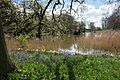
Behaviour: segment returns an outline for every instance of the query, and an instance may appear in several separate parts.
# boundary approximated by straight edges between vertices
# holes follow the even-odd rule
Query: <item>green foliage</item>
[[[27,40],[27,39],[31,38],[27,35],[24,35],[20,34],[20,35],[15,37],[18,41],[22,42],[26,42]]]
[[[113,57],[105,55],[99,56],[91,56],[73,55],[75,56],[65,55],[67,56],[60,54],[53,54],[44,52],[18,52],[11,54],[11,59],[15,62],[18,69],[18,71],[13,73],[10,73],[8,78],[11,80],[17,80],[21,79],[32,80],[95,80],[119,80],[120,76],[120,72],[119,68],[120,62],[120,57],[113,56]]]
[[[19,41],[21,45],[20,44],[20,48],[27,48],[26,43],[30,37],[29,35],[24,35],[20,34],[20,35],[15,37],[15,39]]]

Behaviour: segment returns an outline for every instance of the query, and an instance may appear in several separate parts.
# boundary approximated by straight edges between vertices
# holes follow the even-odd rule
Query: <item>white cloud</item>
[[[52,9],[47,9],[46,11],[46,15],[52,15]],[[54,12],[54,14],[59,15],[60,13],[60,9],[55,9]]]
[[[83,7],[78,5],[80,4],[75,4],[73,5],[73,9],[77,11],[77,13],[73,13],[75,12],[73,10],[71,14],[73,15],[71,16],[74,16],[77,21],[80,21],[82,18],[85,19],[86,23],[89,24],[90,22],[94,22],[96,27],[101,27],[101,23],[102,25],[101,21],[102,17],[107,14],[107,15],[111,15],[116,6],[116,3],[111,3],[113,4],[106,4],[102,5],[98,8],[94,7],[96,6],[85,4],[83,4],[84,8],[83,13],[81,13],[81,8]],[[53,13],[58,14],[60,13],[60,9],[55,9],[57,10]],[[51,13],[50,14],[51,10],[51,9],[49,9],[47,10],[50,15]],[[68,12],[69,7],[67,7],[66,9]]]
[[[78,15],[74,18],[76,18],[78,22],[79,20],[80,22],[81,18],[85,19],[87,25],[89,25],[90,22],[94,22],[96,27],[101,27],[102,11],[98,8],[98,9],[94,7],[96,6],[86,4],[84,4],[85,9],[84,7],[85,11],[81,14],[80,9],[79,11],[79,15]]]
[[[111,15],[113,11],[116,7],[117,6],[116,3],[111,3],[113,4],[109,4],[101,5],[99,8],[100,11],[101,9],[101,13],[104,15]]]
[[[87,9],[88,10],[84,13],[87,15],[96,14],[101,14],[101,10],[95,8],[95,6],[86,4],[85,5]]]
[[[71,16],[74,16],[77,21],[79,21],[83,18],[84,20],[85,18],[87,23],[91,22],[95,22],[95,26],[99,26],[100,28],[101,24],[101,21],[102,17],[106,15],[107,13],[107,16],[111,15],[114,9],[116,8],[117,4],[120,4],[120,3],[105,4],[100,6],[101,7],[97,8],[96,7],[92,5],[84,4],[82,6],[78,4],[74,3],[76,4],[73,4],[73,9],[77,11],[77,13],[73,13],[75,12],[73,10],[71,14],[73,15]],[[53,12],[58,15],[60,14],[60,8],[62,7],[59,7]],[[52,15],[52,9],[48,8],[50,9],[47,9],[46,14],[48,15]],[[21,7],[19,7],[21,6],[16,3],[13,4],[20,9],[17,10],[19,11],[23,11],[23,8]],[[66,7],[65,5],[65,8],[63,8],[67,11],[68,11],[70,7]],[[29,13],[33,12],[29,9],[25,10]],[[83,13],[81,13],[81,8],[84,8]],[[65,4],[67,5],[69,4]]]
[[[106,4],[102,5],[98,8],[96,8],[96,7],[92,5],[84,4],[85,8],[86,9],[82,15],[83,16],[82,17],[86,19],[87,24],[89,24],[89,22],[94,22],[96,27],[101,27],[102,25],[101,26],[102,22],[101,24],[102,20],[101,22],[103,16],[107,15],[107,16],[111,15],[113,11],[116,7],[117,6],[116,3],[111,3],[113,4]],[[76,18],[78,21],[82,19],[80,19],[81,16],[77,16],[78,18]],[[80,10],[79,13],[80,15]],[[119,4],[120,4],[120,3],[119,2]]]

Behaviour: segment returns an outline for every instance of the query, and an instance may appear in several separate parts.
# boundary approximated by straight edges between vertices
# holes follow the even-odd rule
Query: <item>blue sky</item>
[[[77,21],[81,21],[81,19],[83,19],[87,22],[85,23],[88,24],[91,22],[94,22],[96,27],[101,27],[102,11],[102,9],[107,1],[108,0],[85,0],[85,2],[84,6],[88,7],[87,8],[86,12],[85,10],[83,14],[79,11],[78,12],[79,15],[76,14],[75,16],[77,20]],[[76,3],[73,7],[76,7],[73,9],[76,9],[77,5]],[[69,0],[67,0],[68,2],[69,4]],[[80,8],[79,7],[79,9],[80,9]],[[105,8],[105,10],[106,10],[106,9]]]
[[[100,5],[102,5],[108,0],[85,0],[85,4],[86,3],[90,5],[94,5],[97,9]],[[23,0],[11,0],[17,3],[18,3]],[[68,2],[71,0],[66,0]]]
[[[98,8],[102,5],[103,5],[108,1],[106,0],[86,0],[86,4],[96,6],[94,7]]]
[[[78,7],[79,4],[75,3],[73,6],[74,9],[78,9],[77,15],[76,13],[73,15],[77,21],[81,21],[81,20],[83,17],[88,25],[90,22],[95,22],[95,26],[100,27],[101,27],[101,20],[103,16],[103,14],[109,13],[110,14],[111,14],[113,9],[112,5],[104,4],[109,0],[85,0],[85,3],[82,5],[86,6],[86,9],[83,14],[82,12],[81,14],[80,9],[81,9],[80,6]],[[70,5],[70,0],[65,0],[66,4],[66,5]],[[59,13],[60,9],[56,9],[56,12],[54,13],[59,14],[60,13],[60,11]],[[18,3],[22,0],[12,0],[15,1],[17,3]],[[49,8],[48,11],[50,13],[49,11],[51,11],[51,8]],[[69,9],[67,7],[64,9]],[[41,0],[43,1],[45,0]]]

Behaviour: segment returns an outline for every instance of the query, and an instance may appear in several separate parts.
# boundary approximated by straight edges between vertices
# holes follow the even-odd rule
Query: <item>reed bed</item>
[[[85,48],[89,48],[90,50],[90,48],[94,49],[98,49],[107,51],[114,52],[116,54],[120,54],[119,51],[120,53],[120,31],[106,30],[108,31],[103,31],[95,33],[92,34],[94,35],[90,35],[86,37],[82,36],[84,37],[77,37],[76,41],[77,43],[78,45],[79,43],[79,47]]]
[[[6,42],[8,49],[17,49],[21,48],[25,50],[27,49],[32,50],[32,49],[37,50],[45,50],[47,51],[52,50],[57,51],[59,48],[68,49],[74,44],[77,44],[77,46],[80,50],[80,48],[87,49],[91,49],[100,50],[109,51],[115,54],[120,54],[120,30],[117,31],[113,30],[106,30],[104,31],[99,31],[95,33],[89,33],[87,36],[86,34],[82,36],[83,35],[78,36],[66,37],[65,36],[61,37],[45,37],[42,39],[35,39],[37,38],[31,39],[29,40],[24,42],[20,42],[13,38],[6,38]]]

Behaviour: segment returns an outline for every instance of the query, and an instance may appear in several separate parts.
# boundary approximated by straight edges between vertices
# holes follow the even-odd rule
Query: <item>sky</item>
[[[107,4],[107,1],[109,0],[85,0],[85,3],[83,4],[84,8],[84,10],[81,14],[81,6],[77,6],[80,5],[78,3],[74,3],[73,5],[73,9],[78,11],[76,12],[78,13],[74,13],[74,12],[73,10],[71,14],[73,14],[71,15],[75,17],[75,20],[79,21],[84,20],[86,22],[87,26],[88,29],[88,25],[90,22],[94,22],[96,27],[102,27],[101,22],[101,21],[104,16],[108,16],[112,14],[112,12],[115,8],[115,4],[114,3],[112,4]],[[67,10],[68,9],[70,8],[68,7],[67,6],[70,5],[70,0],[65,0],[66,6],[67,7],[63,8]],[[56,9],[55,14],[59,14],[60,12],[60,7]],[[53,14],[49,12],[52,10],[50,6],[47,11],[48,11],[49,14]],[[20,0],[12,0],[16,2],[22,1]]]
[[[106,3],[108,0],[86,0],[86,4],[96,6],[94,7],[98,8],[102,5]]]
[[[101,22],[103,15],[102,14],[103,10],[102,12],[103,9],[102,9],[107,1],[108,0],[86,0],[85,5],[87,6],[88,10],[84,12],[84,18],[86,19],[87,29],[90,22],[94,22],[96,27],[102,27],[102,20]],[[78,18],[78,20],[79,20],[79,19]]]
[[[77,21],[79,21],[84,20],[86,24],[86,28],[88,28],[90,23],[90,22],[94,22],[96,27],[102,27],[102,19],[103,17],[111,15],[113,11],[115,8],[115,4],[114,3],[110,4],[107,4],[108,0],[85,0],[85,3],[83,4],[84,8],[84,10],[81,14],[81,6],[77,6],[80,4],[76,3],[73,5],[74,10],[77,10],[78,9],[77,13],[72,12],[72,16],[74,16]],[[70,0],[66,0],[66,2],[69,6],[70,1],[69,3]],[[56,14],[59,13],[59,8],[57,11],[56,9]]]
[[[86,0],[85,4],[83,5],[87,8],[86,9],[82,15],[79,11],[79,14],[81,14],[81,16],[80,15],[76,16],[76,18],[79,22],[81,19],[81,17],[86,21],[87,27],[88,29],[88,25],[90,22],[94,22],[96,27],[102,27],[102,21],[101,21],[103,17],[111,15],[113,11],[115,8],[115,4],[114,3],[110,4],[107,4],[107,1],[109,0]]]

